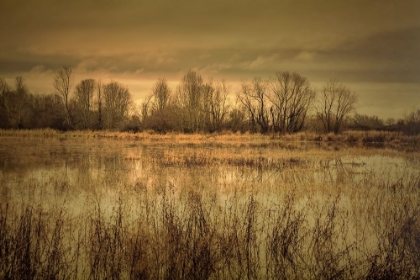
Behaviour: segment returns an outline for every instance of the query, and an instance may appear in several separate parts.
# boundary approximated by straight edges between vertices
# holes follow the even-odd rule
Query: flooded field
[[[420,153],[414,146],[397,149],[322,143],[268,140],[263,142],[191,141],[176,142],[169,139],[152,141],[111,139],[1,137],[0,153],[0,278],[15,279],[390,279],[418,279],[420,275]]]

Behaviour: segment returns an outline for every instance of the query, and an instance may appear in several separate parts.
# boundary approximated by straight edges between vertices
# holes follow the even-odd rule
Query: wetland
[[[265,137],[256,139],[198,136],[127,139],[69,136],[65,134],[58,137],[1,136],[0,152],[0,278],[5,279],[390,279],[418,279],[420,275],[420,154],[417,146],[379,147],[360,144],[315,142]]]

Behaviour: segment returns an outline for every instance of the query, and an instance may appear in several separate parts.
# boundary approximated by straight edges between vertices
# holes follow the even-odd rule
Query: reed
[[[210,134],[203,133],[189,134],[178,133],[172,132],[164,134],[158,134],[152,131],[136,132],[98,131],[87,130],[62,132],[49,129],[19,130],[8,130],[0,129],[0,137],[48,138],[70,139],[79,138],[84,139],[89,138],[123,140],[137,140],[145,142],[157,142],[196,143],[205,143],[240,144],[253,143],[262,144],[279,143],[298,142],[335,143],[365,144],[378,143],[387,143],[395,145],[402,144],[416,144],[420,143],[420,136],[411,136],[405,135],[401,132],[387,131],[345,131],[340,134],[335,134],[331,133],[325,134],[321,134],[307,131],[291,134],[268,134],[232,133],[228,131]]]
[[[256,193],[248,195],[237,193],[221,204],[216,198],[191,190],[187,197],[181,199],[167,190],[148,207],[136,213],[135,219],[130,213],[135,211],[123,196],[118,197],[110,210],[102,209],[101,203],[93,206],[74,225],[74,217],[65,211],[65,207],[49,209],[47,214],[43,208],[27,205],[20,210],[2,203],[0,215],[1,229],[0,241],[1,263],[1,278],[6,279],[150,279],[227,279],[293,279],[302,277],[309,279],[367,279],[394,278],[415,279],[420,276],[419,263],[420,246],[418,185],[420,181],[381,186],[395,192],[390,194],[380,189],[376,190],[377,198],[372,198],[371,211],[364,214],[368,224],[359,228],[358,236],[355,236],[353,219],[358,219],[341,201],[342,193],[323,199],[321,204],[316,197],[311,198],[303,205],[299,203],[299,196],[295,194],[286,195],[278,206],[268,204]],[[146,200],[139,198],[139,205]],[[407,192],[416,197],[407,196]]]

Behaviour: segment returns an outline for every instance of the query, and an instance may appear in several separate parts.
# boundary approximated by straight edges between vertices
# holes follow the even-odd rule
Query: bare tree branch
[[[331,80],[322,90],[321,99],[318,106],[317,111],[317,118],[322,122],[325,132],[330,132],[339,133],[345,120],[348,116],[354,109],[354,105],[356,104],[357,100],[357,95],[351,91],[345,86],[341,84],[335,80]]]
[[[73,125],[71,113],[69,107],[69,99],[70,89],[72,85],[72,68],[69,66],[64,66],[58,70],[55,75],[53,85],[54,87],[62,98],[66,111],[66,121],[68,126],[72,127]]]

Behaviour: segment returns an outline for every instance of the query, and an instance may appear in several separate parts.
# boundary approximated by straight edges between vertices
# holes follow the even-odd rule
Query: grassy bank
[[[407,136],[399,132],[375,131],[346,131],[341,134],[318,134],[310,132],[304,132],[292,134],[253,134],[247,133],[243,134],[230,132],[209,134],[190,134],[174,133],[158,134],[151,131],[141,132],[136,133],[126,132],[98,131],[74,131],[64,132],[46,129],[40,130],[0,130],[0,137],[32,137],[55,138],[99,138],[148,141],[165,141],[188,142],[203,142],[207,141],[220,142],[261,142],[284,141],[323,142],[337,142],[355,144],[384,143],[396,144],[416,144],[420,143],[420,136]]]

